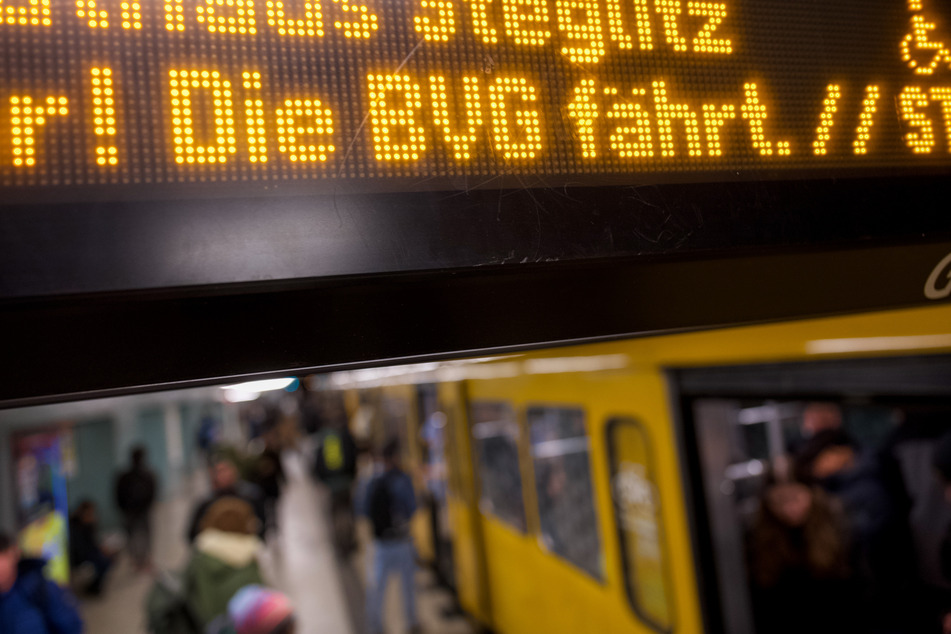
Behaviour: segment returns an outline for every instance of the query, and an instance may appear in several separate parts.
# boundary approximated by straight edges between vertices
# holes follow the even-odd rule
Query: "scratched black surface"
[[[947,152],[912,167],[813,169],[793,173],[752,169],[662,173],[661,183],[634,171],[625,184],[597,186],[595,176],[570,173],[560,187],[544,186],[542,174],[515,180],[538,187],[516,187],[495,179],[476,189],[468,179],[406,174],[399,187],[379,187],[381,180],[355,178],[355,187],[322,189],[298,182],[247,188],[206,181],[94,186],[4,187],[0,204],[0,374],[0,401],[8,405],[271,373],[379,363],[386,359],[430,358],[567,341],[922,304],[924,279],[951,248]],[[790,81],[769,80],[783,102],[812,113],[827,76],[851,72],[849,63],[895,73],[897,39],[907,27],[904,3],[839,2],[829,6],[836,19],[813,28],[782,16],[807,13],[812,3],[735,1],[730,5],[766,30],[733,33],[747,47],[726,78],[733,81],[755,71],[750,60],[800,69]],[[51,55],[48,44],[35,39],[2,58],[3,72],[24,72],[23,60],[44,51],[43,70],[72,82],[71,61]],[[283,72],[285,87],[344,60],[311,53]],[[668,57],[630,59],[637,78],[671,67]],[[122,62],[161,82],[161,70],[137,51]],[[405,56],[408,35],[388,30],[394,61]],[[227,57],[228,50],[205,38],[194,44],[196,52]],[[54,136],[66,151],[84,151],[81,138]],[[162,124],[137,121],[145,139]],[[360,91],[352,78],[340,81],[340,91]],[[725,79],[716,63],[708,68],[714,83]],[[893,43],[865,48],[871,40]]]

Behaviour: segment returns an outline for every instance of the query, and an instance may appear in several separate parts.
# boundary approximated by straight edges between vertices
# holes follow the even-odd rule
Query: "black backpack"
[[[398,472],[386,472],[375,479],[371,486],[368,498],[368,513],[372,524],[374,536],[378,539],[395,539],[407,537],[409,533],[407,523],[404,518],[398,518],[393,507],[393,498],[391,490],[391,482]]]
[[[184,590],[184,574],[179,572],[163,571],[156,578],[146,598],[145,605],[147,631],[151,634],[201,634],[201,627],[197,616],[191,606]]]

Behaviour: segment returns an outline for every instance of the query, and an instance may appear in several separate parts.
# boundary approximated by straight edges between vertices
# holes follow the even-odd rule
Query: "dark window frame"
[[[676,630],[676,594],[673,590],[666,534],[663,528],[663,518],[660,503],[657,510],[659,528],[658,533],[663,558],[662,567],[671,622],[669,627],[662,626],[649,616],[640,604],[636,596],[632,572],[628,564],[629,547],[625,538],[625,532],[617,512],[613,487],[614,478],[616,474],[617,452],[613,438],[614,431],[619,427],[629,425],[639,430],[644,437],[648,464],[648,474],[652,483],[659,489],[656,478],[652,472],[655,461],[653,443],[646,427],[641,421],[630,415],[612,415],[607,417],[605,428],[605,436],[608,458],[606,466],[611,489],[612,515],[617,534],[621,568],[624,578],[623,583],[629,606],[640,621],[651,629],[660,634],[669,634]]]

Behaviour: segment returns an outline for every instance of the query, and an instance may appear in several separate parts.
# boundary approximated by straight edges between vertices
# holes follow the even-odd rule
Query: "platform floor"
[[[372,547],[366,526],[361,526],[360,549],[344,561],[336,556],[331,542],[326,492],[308,477],[308,469],[300,453],[288,452],[283,459],[289,482],[278,508],[280,530],[272,536],[261,559],[266,578],[290,597],[298,614],[298,634],[365,634],[364,605],[367,555]],[[121,556],[108,580],[102,598],[84,598],[81,603],[87,634],[144,634],[143,602],[153,580],[149,574],[137,573]],[[185,526],[193,504],[207,493],[208,487],[202,474],[198,474],[173,498],[158,505],[153,526],[155,567],[159,569],[180,569],[186,561]],[[417,602],[422,628],[428,634],[471,634],[473,630],[465,618],[446,615],[453,606],[450,594],[435,585],[432,573],[422,569],[417,572]],[[392,578],[386,595],[385,616],[386,634],[401,634],[406,632],[400,602],[398,579]]]

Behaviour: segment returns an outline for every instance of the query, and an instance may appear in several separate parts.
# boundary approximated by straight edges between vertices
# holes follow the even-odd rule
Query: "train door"
[[[490,608],[486,574],[485,548],[481,521],[478,506],[478,489],[472,459],[472,444],[467,423],[466,400],[464,382],[446,382],[438,385],[439,410],[445,415],[447,478],[446,502],[447,506],[447,527],[452,537],[452,581],[460,606],[480,622],[486,625],[490,623]]]
[[[418,440],[421,470],[425,487],[422,506],[428,507],[429,531],[434,569],[439,580],[444,585],[452,587],[454,578],[453,565],[453,558],[447,499],[448,476],[447,469],[447,443],[448,439],[447,416],[439,405],[437,384],[432,383],[424,383],[416,386],[418,407],[418,414],[416,436]]]
[[[469,432],[478,494],[479,526],[483,539],[493,627],[503,631],[533,631],[539,624],[531,620],[542,612],[543,605],[536,590],[538,579],[525,556],[534,545],[523,484],[526,478],[523,450],[524,437],[515,398],[519,383],[518,378],[504,381],[473,381],[469,383]]]
[[[699,516],[701,564],[706,576],[709,631],[742,634],[795,631],[939,632],[951,611],[951,567],[944,563],[951,536],[951,505],[938,466],[943,441],[951,464],[951,356],[845,360],[689,370],[673,373],[683,399],[685,449],[704,512]]]
[[[524,363],[525,375],[498,381],[474,381],[470,394],[471,433],[480,490],[480,508],[491,593],[493,624],[502,631],[564,633],[585,632],[698,632],[699,610],[692,592],[674,597],[674,588],[693,588],[695,583],[672,434],[667,414],[665,390],[655,373],[598,372],[600,358],[530,359]],[[585,372],[557,370],[560,366],[592,368]]]
[[[539,588],[548,604],[539,618],[547,632],[698,632],[700,611],[691,591],[695,581],[683,509],[680,482],[663,387],[653,372],[631,372],[624,354],[541,359],[525,364],[529,376],[522,390],[531,478],[533,515],[538,519],[530,566],[544,585]]]

